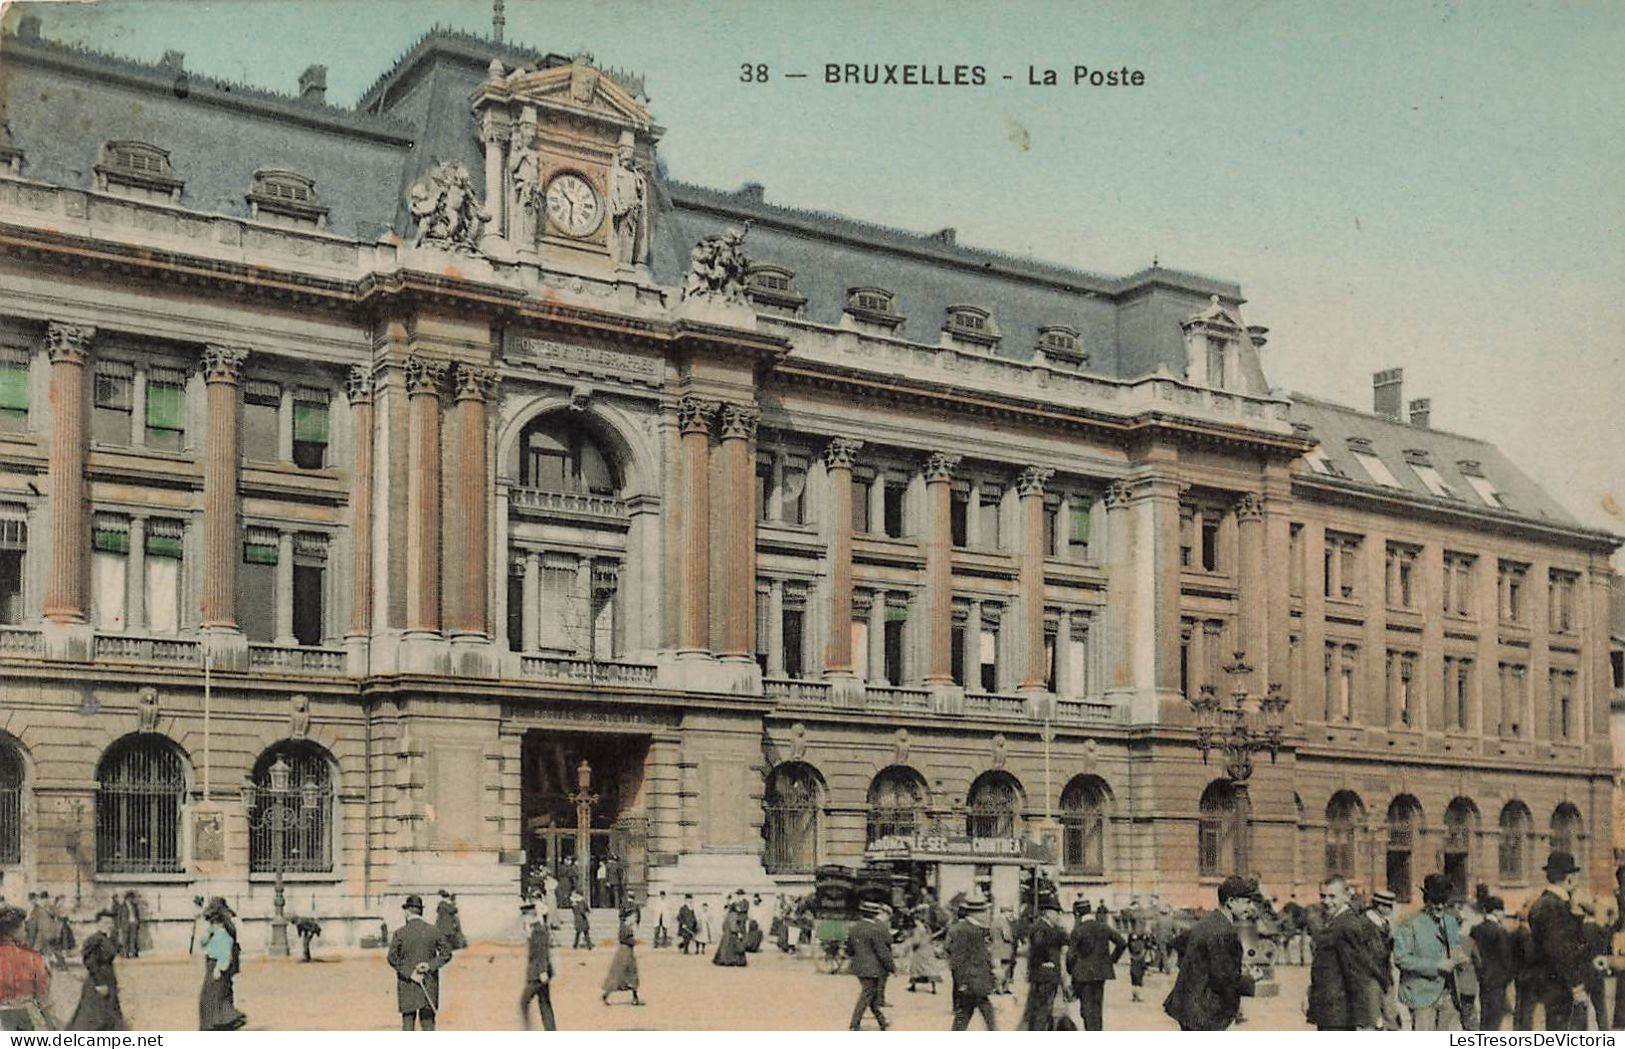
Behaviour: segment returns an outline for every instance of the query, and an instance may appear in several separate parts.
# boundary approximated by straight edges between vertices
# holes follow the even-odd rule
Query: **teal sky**
[[[1152,261],[1240,281],[1249,322],[1272,328],[1265,366],[1274,384],[1369,409],[1371,371],[1403,365],[1407,397],[1432,397],[1435,426],[1490,438],[1588,524],[1624,532],[1625,484],[1625,240],[1625,4],[1231,2],[1227,3],[671,2],[506,2],[507,39],[549,51],[590,51],[600,64],[644,73],[656,118],[668,129],[659,149],[673,177],[723,188],[762,181],[769,200],[925,231],[953,225],[962,242],[1034,255],[1101,272],[1128,272]],[[185,51],[188,70],[289,91],[308,63],[328,66],[330,100],[350,103],[433,22],[488,33],[491,0],[105,0],[92,4],[31,4],[47,36],[149,60],[169,49]],[[982,88],[825,86],[819,77],[825,62],[984,64],[990,83]],[[1144,70],[1146,87],[1083,89],[1067,84],[1072,65]],[[1028,65],[1059,70],[1063,87],[1026,87]],[[739,83],[744,62],[769,64],[767,85]]]

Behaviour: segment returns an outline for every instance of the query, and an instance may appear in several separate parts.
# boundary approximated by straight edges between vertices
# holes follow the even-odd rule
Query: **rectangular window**
[[[1446,551],[1444,555],[1444,610],[1446,614],[1469,618],[1473,611],[1473,571],[1476,561],[1473,556]]]
[[[981,691],[990,693],[998,691],[998,635],[996,627],[985,624],[981,627],[979,638],[979,683]]]
[[[126,625],[127,575],[129,544],[129,517],[98,512],[93,519],[92,544],[92,576],[94,617],[97,628],[106,631],[122,631]]]
[[[1180,526],[1180,565],[1182,569],[1192,569],[1196,563],[1196,548],[1197,518],[1194,512],[1185,511],[1181,513]]]
[[[134,396],[134,367],[127,362],[105,360],[96,362],[94,369],[93,406],[91,425],[91,436],[94,441],[115,445],[126,446],[131,443]]]
[[[325,468],[329,438],[329,395],[327,391],[308,387],[297,387],[294,392],[292,430],[294,463],[298,468],[311,470]]]
[[[1092,533],[1092,503],[1081,499],[1074,499],[1070,504],[1070,541],[1075,555],[1081,557],[1087,555]]]
[[[906,617],[906,609],[888,609],[888,618],[884,625],[884,671],[887,682],[894,686],[901,686],[905,679],[904,656],[904,647],[906,619],[892,618],[899,613]]]
[[[1089,695],[1090,689],[1087,655],[1087,638],[1074,636],[1067,640],[1065,647],[1065,656],[1068,673],[1068,692],[1074,697],[1080,698]]]
[[[756,520],[765,522],[770,520],[769,510],[772,502],[773,479],[774,467],[771,457],[759,457],[756,466]]]
[[[1205,515],[1202,520],[1201,535],[1201,562],[1203,570],[1207,572],[1218,572],[1220,568],[1219,541],[1220,529],[1220,520]]]
[[[1289,530],[1289,557],[1288,572],[1289,596],[1302,598],[1304,591],[1304,537],[1302,524],[1291,524]]]
[[[328,542],[327,536],[319,533],[298,533],[294,539],[294,557],[292,606],[294,638],[301,646],[319,646],[325,638],[325,572]]]
[[[785,523],[798,525],[805,524],[807,520],[805,497],[807,474],[807,465],[804,461],[787,460],[782,469],[783,480],[780,494],[780,510],[781,520]]]
[[[963,624],[955,623],[951,629],[950,675],[954,684],[963,688],[966,684],[965,675],[966,665],[965,658],[966,628]]]
[[[1000,510],[1003,494],[998,487],[983,484],[979,490],[979,542],[982,549],[992,551],[1003,550],[1003,539],[1000,526],[1001,517]]]
[[[154,366],[148,370],[146,392],[145,442],[150,448],[179,452],[184,447],[186,406],[185,399],[186,373],[180,369]]]
[[[950,495],[949,513],[950,517],[950,542],[954,548],[965,548],[968,543],[968,512],[969,492],[956,486]]]
[[[1501,735],[1516,739],[1522,735],[1526,723],[1527,701],[1527,668],[1520,664],[1501,664],[1500,669],[1502,692],[1502,706]]]
[[[1346,599],[1354,599],[1358,591],[1358,553],[1359,545],[1357,541],[1343,541],[1340,547],[1341,570],[1342,576],[1340,582],[1340,596]]]
[[[1052,694],[1057,692],[1058,662],[1056,658],[1056,646],[1057,640],[1055,634],[1046,631],[1044,642],[1045,689]]]
[[[1043,548],[1046,557],[1058,557],[1060,553],[1059,546],[1059,523],[1060,507],[1058,502],[1052,503],[1046,499],[1043,510]]]
[[[274,528],[248,527],[244,534],[238,613],[240,627],[249,641],[269,643],[276,639],[276,583],[279,560],[279,534]]]
[[[244,458],[253,461],[273,461],[277,459],[280,441],[279,416],[281,401],[281,386],[275,382],[253,379],[243,384],[241,426]]]
[[[152,518],[146,522],[143,590],[144,598],[144,614],[147,630],[159,634],[171,634],[179,631],[184,546],[184,521],[173,519]]]
[[[1224,343],[1217,341],[1210,341],[1207,350],[1208,386],[1215,388],[1222,389],[1226,386],[1225,363],[1225,352]]]
[[[1504,622],[1517,625],[1526,625],[1525,588],[1529,565],[1507,561],[1501,561],[1499,565],[1501,597],[1501,617]]]
[[[1575,631],[1575,597],[1578,579],[1574,574],[1554,570],[1549,575],[1549,627],[1552,632],[1561,633],[1569,633]]]
[[[1454,671],[1454,677],[1451,690],[1447,694],[1452,698],[1455,715],[1455,728],[1466,732],[1471,726],[1471,690],[1473,661],[1469,659],[1457,659]]]
[[[883,520],[884,534],[889,537],[900,538],[905,535],[905,509],[906,485],[900,481],[887,481],[883,488]]]
[[[510,558],[507,580],[506,625],[509,650],[513,652],[523,651],[526,640],[523,635],[525,589],[524,589],[525,559],[521,556],[515,556]]]
[[[792,678],[802,678],[806,671],[804,657],[804,611],[799,608],[787,608],[782,611],[783,655],[786,676]]]
[[[871,486],[869,480],[858,477],[854,471],[851,482],[852,506],[852,529],[855,534],[868,534],[870,530],[870,498]]]
[[[30,357],[27,350],[18,347],[0,346],[0,432],[23,432],[27,429],[30,400],[29,364]]]
[[[577,593],[577,559],[574,555],[548,553],[543,555],[539,617],[542,646],[556,652],[576,653],[585,650],[588,639],[585,620],[585,609],[581,608]]]
[[[0,511],[0,624],[13,625],[21,623],[24,617],[23,583],[24,575],[24,561],[27,545],[27,526],[22,507],[8,508]]]

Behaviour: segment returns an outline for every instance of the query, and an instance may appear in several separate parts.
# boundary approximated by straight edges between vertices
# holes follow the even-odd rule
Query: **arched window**
[[[1241,810],[1234,786],[1229,780],[1215,780],[1204,790],[1199,803],[1198,846],[1199,874],[1204,877],[1220,877],[1241,872],[1244,848]]]
[[[880,771],[872,781],[868,793],[867,843],[889,836],[911,837],[919,830],[928,802],[928,791],[923,777],[910,766],[894,765]]]
[[[98,767],[96,801],[96,871],[103,873],[179,873],[184,871],[181,854],[182,816],[187,790],[186,763],[171,740],[153,733],[127,736],[109,747]]]
[[[818,856],[821,785],[817,771],[806,763],[792,762],[777,766],[768,779],[764,800],[765,869],[770,874],[806,873],[813,871],[817,864]]]
[[[1386,886],[1400,902],[1407,902],[1411,899],[1414,885],[1413,856],[1422,822],[1422,810],[1419,802],[1412,795],[1400,795],[1393,799],[1387,813]]]
[[[250,870],[254,872],[276,872],[324,873],[333,871],[333,764],[326,750],[308,741],[285,741],[266,749],[257,761],[251,779],[255,789],[250,812]]]
[[[1017,823],[1022,804],[1022,791],[1019,783],[1011,774],[1000,771],[991,771],[982,774],[972,785],[967,798],[967,833],[974,838],[1011,838],[1017,836]]]
[[[1480,823],[1478,808],[1469,798],[1457,797],[1451,801],[1444,814],[1444,833],[1443,854],[1444,872],[1450,880],[1456,893],[1466,896],[1472,877],[1472,844]]]
[[[1515,799],[1506,803],[1499,816],[1499,869],[1500,881],[1505,884],[1520,884],[1528,881],[1528,862],[1530,840],[1534,835],[1534,826],[1532,814],[1526,804]]]
[[[519,471],[521,485],[548,491],[612,496],[620,490],[621,480],[610,457],[587,427],[554,413],[531,422],[521,433]]]
[[[1074,778],[1062,792],[1060,817],[1063,831],[1063,869],[1069,873],[1100,876],[1105,874],[1105,843],[1106,815],[1111,792],[1106,783],[1097,776],[1081,775]]]
[[[1551,851],[1566,851],[1578,857],[1582,850],[1582,841],[1584,834],[1583,821],[1579,810],[1571,802],[1563,802],[1557,806],[1552,815],[1549,828],[1550,844]]]
[[[1355,876],[1357,828],[1364,822],[1365,812],[1363,802],[1355,792],[1339,791],[1332,796],[1326,810],[1325,876],[1329,878],[1335,876],[1351,879]]]
[[[0,738],[0,864],[16,864],[21,862],[22,795],[25,776],[24,764],[18,748],[8,739]]]

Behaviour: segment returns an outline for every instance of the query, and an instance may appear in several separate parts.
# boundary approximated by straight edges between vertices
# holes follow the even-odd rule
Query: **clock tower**
[[[491,219],[485,250],[494,255],[537,261],[550,268],[647,274],[654,146],[661,132],[636,94],[614,77],[579,58],[569,64],[533,71],[508,71],[496,60],[471,100],[485,154],[486,200]]]

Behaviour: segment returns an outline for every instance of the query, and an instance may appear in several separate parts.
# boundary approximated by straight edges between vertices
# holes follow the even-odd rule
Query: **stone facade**
[[[764,204],[760,195],[656,184],[656,127],[634,87],[580,62],[431,33],[351,111],[251,92],[197,125],[163,108],[103,142],[58,142],[23,102],[9,116],[21,168],[0,175],[0,379],[0,572],[3,787],[15,801],[16,856],[0,851],[8,895],[72,884],[85,903],[136,887],[168,942],[189,928],[192,895],[225,894],[257,929],[279,864],[294,908],[359,936],[410,892],[456,890],[472,935],[505,928],[524,868],[580,848],[621,855],[638,890],[805,886],[816,863],[858,861],[873,834],[938,825],[1055,841],[1069,891],[1198,901],[1230,869],[1259,872],[1275,894],[1307,896],[1329,864],[1368,884],[1413,885],[1434,868],[1520,897],[1553,838],[1570,843],[1605,883],[1613,838],[1608,536],[1579,527],[1485,443],[1269,391],[1235,285],[1162,269],[1114,279]],[[55,47],[22,30],[4,40],[13,84],[76,82],[108,103],[161,91],[173,73]],[[231,179],[292,161],[254,152],[281,125],[297,125],[305,189],[336,192],[277,215],[219,209]],[[278,834],[253,830],[240,795],[282,756],[308,822]],[[1192,706],[1241,688],[1247,725],[1279,745],[1236,768]],[[134,179],[78,180],[70,154],[100,148],[117,174],[123,139],[166,147],[161,200]],[[1277,726],[1260,709],[1275,685],[1286,702]],[[412,140],[445,145],[433,170]],[[194,76],[198,106],[225,89]]]

